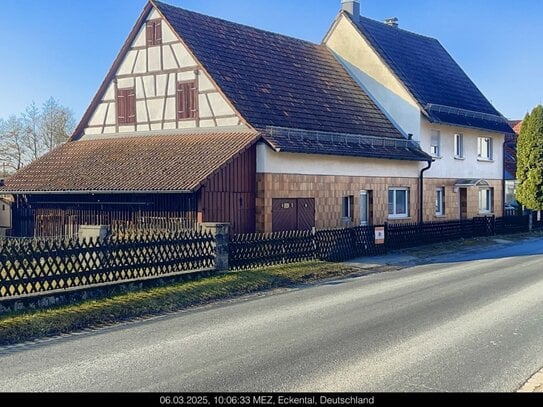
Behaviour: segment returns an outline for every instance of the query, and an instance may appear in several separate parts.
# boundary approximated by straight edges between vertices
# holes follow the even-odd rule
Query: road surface
[[[479,253],[459,254],[430,264],[355,278],[327,282],[316,286],[238,300],[174,314],[13,348],[0,348],[0,391],[363,391],[515,391],[543,364],[543,239],[483,250]]]

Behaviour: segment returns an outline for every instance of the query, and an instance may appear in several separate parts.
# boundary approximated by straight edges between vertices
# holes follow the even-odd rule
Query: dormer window
[[[161,19],[156,19],[154,20],[149,20],[146,25],[146,30],[147,46],[154,46],[162,44],[162,38]]]

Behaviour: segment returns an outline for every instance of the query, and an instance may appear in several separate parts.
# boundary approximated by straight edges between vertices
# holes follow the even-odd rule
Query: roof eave
[[[513,132],[509,132],[490,129],[482,127],[474,126],[463,125],[455,123],[445,122],[447,121],[438,120],[434,118],[430,115],[427,115],[427,118],[430,123],[439,124],[454,127],[458,127],[478,130],[482,131],[495,133],[500,134],[516,134]]]

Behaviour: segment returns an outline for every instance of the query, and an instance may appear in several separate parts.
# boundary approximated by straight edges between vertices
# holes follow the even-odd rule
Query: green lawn
[[[112,323],[138,317],[170,312],[194,306],[274,288],[291,286],[327,278],[346,275],[359,270],[356,267],[322,262],[307,262],[288,265],[275,266],[214,276],[175,284],[165,287],[153,288],[119,295],[105,299],[85,301],[75,304],[30,312],[20,312],[0,316],[0,345],[14,344],[42,337],[67,333],[102,324]]]

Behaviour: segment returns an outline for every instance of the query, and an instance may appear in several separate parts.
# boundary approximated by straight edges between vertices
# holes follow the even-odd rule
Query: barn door
[[[298,230],[311,230],[315,225],[315,200],[311,198],[302,198],[298,199],[273,199],[272,204],[272,229],[274,232]]]
[[[287,231],[296,230],[297,226],[297,199],[273,199],[272,204],[272,228],[274,232]]]

